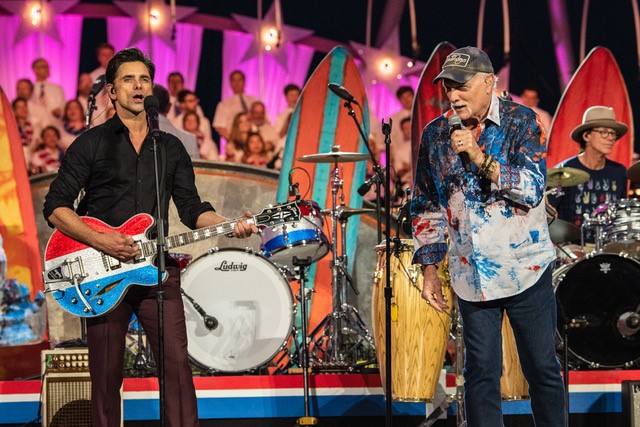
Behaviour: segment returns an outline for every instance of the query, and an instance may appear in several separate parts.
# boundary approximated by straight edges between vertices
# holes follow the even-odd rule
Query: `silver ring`
[[[457,145],[458,146],[462,146],[463,144],[462,140],[458,140]]]

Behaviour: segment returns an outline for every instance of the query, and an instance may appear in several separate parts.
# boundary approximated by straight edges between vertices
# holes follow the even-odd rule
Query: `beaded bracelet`
[[[493,159],[493,158],[491,155],[485,154],[483,161],[478,170],[479,174],[484,175],[485,170]]]
[[[491,177],[497,168],[498,167],[498,163],[492,158],[485,168],[480,171],[481,174],[485,177],[491,179]]]

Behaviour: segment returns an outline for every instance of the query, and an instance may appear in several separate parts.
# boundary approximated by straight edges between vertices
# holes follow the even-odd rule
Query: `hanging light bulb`
[[[31,24],[34,26],[39,26],[42,20],[42,9],[40,3],[36,3],[31,7],[29,15],[31,20]]]
[[[275,26],[264,26],[261,31],[261,40],[264,47],[266,51],[269,51],[275,47],[277,47],[280,41],[279,38],[279,32]]]
[[[151,9],[149,13],[149,17],[150,25],[154,27],[157,27],[161,22],[161,14],[159,10],[155,9]]]

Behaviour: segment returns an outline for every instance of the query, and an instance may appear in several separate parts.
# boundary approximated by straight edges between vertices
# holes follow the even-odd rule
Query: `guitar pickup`
[[[85,272],[81,257],[75,257],[77,258],[67,259],[57,266],[43,272],[43,280],[45,284],[49,285],[48,291],[61,290],[69,286],[60,286],[64,283],[73,284],[74,280],[79,280],[79,281],[88,276]]]
[[[106,271],[109,271],[118,269],[122,267],[121,263],[119,260],[108,255],[103,253],[101,253],[103,264]]]

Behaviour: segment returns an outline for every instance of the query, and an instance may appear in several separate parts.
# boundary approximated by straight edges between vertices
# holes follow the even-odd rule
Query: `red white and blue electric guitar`
[[[141,257],[130,261],[123,262],[71,238],[55,229],[47,244],[43,276],[45,284],[61,307],[72,314],[83,317],[93,317],[105,314],[117,306],[130,285],[152,286],[157,284],[158,271],[153,263],[156,253],[156,241],[147,238],[147,233],[154,224],[154,218],[147,214],[138,214],[131,218],[118,228],[114,228],[97,219],[90,217],[81,217],[82,221],[96,231],[105,232],[115,231],[132,236],[141,251]],[[300,211],[295,201],[266,208],[260,213],[245,220],[252,225],[273,226],[300,220]],[[237,219],[212,226],[167,237],[165,242],[167,250],[233,232]],[[166,271],[164,281],[168,277]]]

